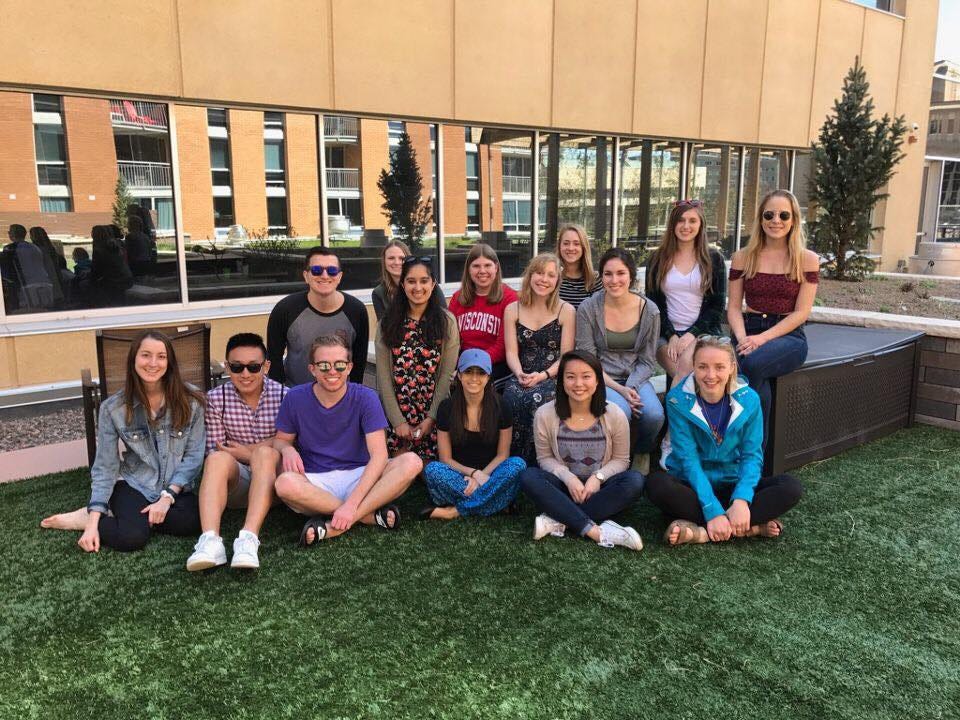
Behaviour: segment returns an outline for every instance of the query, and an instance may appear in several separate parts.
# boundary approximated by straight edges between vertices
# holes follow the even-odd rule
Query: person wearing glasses
[[[691,373],[694,344],[698,336],[704,334],[719,335],[726,296],[726,265],[720,253],[708,246],[702,201],[694,199],[677,201],[670,212],[666,230],[658,248],[651,256],[647,264],[645,295],[658,306],[660,314],[660,336],[658,340],[657,361],[671,379],[679,379]]]
[[[221,518],[225,509],[247,508],[245,523],[233,544],[232,569],[255,569],[259,567],[258,553],[260,528],[275,499],[274,486],[280,454],[273,448],[276,416],[287,388],[268,377],[269,365],[262,336],[254,333],[239,333],[229,339],[226,346],[226,367],[230,381],[208,391],[205,416],[206,434],[206,456],[199,494],[199,509],[202,534],[186,563],[187,571],[200,571],[227,564],[226,550],[220,532]]]
[[[377,380],[380,397],[390,425],[387,443],[391,456],[410,449],[425,462],[437,459],[436,419],[440,403],[447,398],[460,350],[460,339],[455,317],[442,307],[434,291],[436,286],[431,257],[408,256],[403,263],[397,293],[378,326],[375,339]]]
[[[407,452],[390,459],[384,431],[388,424],[376,392],[367,386],[349,381],[352,364],[350,347],[340,333],[318,337],[312,343],[307,357],[314,382],[297,386],[286,394],[277,417],[274,447],[281,453],[282,471],[274,486],[278,497],[293,510],[309,517],[300,535],[300,546],[309,547],[350,530],[357,523],[378,526],[388,530],[398,530],[401,522],[400,509],[392,502],[402,495],[423,468],[423,463],[415,454]]]
[[[350,346],[354,360],[349,381],[362,384],[365,372],[369,334],[369,322],[365,305],[354,296],[336,290],[342,279],[341,263],[335,251],[329,248],[317,246],[306,251],[303,276],[307,286],[307,291],[292,294],[278,302],[271,312],[267,329],[267,344],[271,378],[290,387],[314,381],[309,372],[309,348],[316,337],[333,333],[342,334]]]
[[[603,289],[584,301],[578,309],[576,328],[576,347],[597,356],[602,364],[608,400],[617,404],[627,417],[636,422],[637,436],[634,452],[649,453],[664,422],[664,410],[650,381],[656,361],[656,349],[660,331],[660,314],[657,306],[635,290],[637,270],[633,256],[622,248],[611,248],[602,255],[599,266]]]
[[[642,540],[635,529],[620,525],[608,519],[628,508],[642,494],[645,478],[641,473],[630,469],[630,431],[627,417],[616,403],[607,402],[603,368],[595,356],[578,348],[563,355],[560,361],[556,399],[540,407],[534,418],[536,451],[539,467],[529,467],[520,474],[521,486],[541,514],[535,519],[534,541],[549,535],[562,537],[566,532],[589,539],[604,547],[622,546],[637,551],[642,550]]]
[[[536,409],[555,398],[557,372],[561,355],[574,348],[576,313],[572,305],[559,299],[560,260],[551,253],[541,253],[530,262],[524,272],[518,301],[507,306],[504,316],[506,356],[508,365],[512,373],[504,388],[504,399],[513,407],[515,419],[512,453],[531,463],[535,458],[532,424]]]
[[[738,377],[736,353],[729,338],[703,335],[696,340],[693,357],[694,371],[679,381],[668,394],[666,403],[671,439],[661,459],[662,470],[654,471],[647,479],[646,491],[649,498],[671,520],[664,537],[669,545],[726,541],[734,537],[778,537],[783,531],[781,516],[798,503],[803,491],[798,480],[789,475],[761,478],[763,462],[763,420],[758,394]]]
[[[736,347],[740,369],[759,396],[764,419],[764,447],[767,437],[772,400],[770,379],[785,375],[801,367],[806,360],[808,348],[803,327],[813,306],[819,278],[819,257],[807,248],[798,202],[788,190],[776,190],[766,194],[759,204],[747,247],[734,254],[731,261],[727,318]]]
[[[451,298],[449,309],[456,318],[463,350],[475,348],[483,350],[490,355],[493,365],[492,379],[498,390],[502,389],[510,372],[505,360],[505,341],[503,317],[506,307],[517,299],[517,293],[503,282],[498,256],[492,247],[483,243],[476,243],[470,250],[466,259],[460,288]]]
[[[377,322],[381,321],[387,308],[392,301],[396,293],[404,259],[410,255],[409,247],[403,242],[399,240],[390,240],[384,247],[381,253],[381,282],[372,291],[371,298]],[[442,307],[447,307],[446,300],[438,283],[434,290]]]
[[[126,378],[122,389],[105,400],[99,407],[96,456],[91,471],[91,493],[88,505],[72,512],[51,516],[40,522],[43,528],[83,531],[78,543],[85,552],[97,552],[104,546],[123,552],[137,551],[145,546],[154,532],[180,536],[195,536],[200,526],[197,495],[193,491],[203,464],[205,427],[204,420],[204,396],[181,378],[174,348],[169,338],[156,330],[144,330],[131,340],[126,363]],[[126,450],[121,455],[120,442]]]

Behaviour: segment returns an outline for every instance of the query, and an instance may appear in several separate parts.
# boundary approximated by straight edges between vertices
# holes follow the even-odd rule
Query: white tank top
[[[688,275],[684,275],[674,266],[669,270],[664,280],[662,287],[667,303],[667,314],[670,321],[677,331],[685,330],[694,324],[699,315],[703,299],[701,288],[702,275],[698,263]]]

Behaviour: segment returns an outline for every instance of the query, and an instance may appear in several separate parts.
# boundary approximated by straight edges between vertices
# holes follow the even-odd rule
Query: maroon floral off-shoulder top
[[[744,292],[747,306],[752,310],[760,313],[777,314],[787,314],[794,311],[801,284],[793,281],[783,274],[758,272],[751,278],[747,279],[743,278],[743,270],[730,268],[729,281],[744,279]],[[815,271],[804,272],[805,282],[817,284],[819,279],[819,273]]]

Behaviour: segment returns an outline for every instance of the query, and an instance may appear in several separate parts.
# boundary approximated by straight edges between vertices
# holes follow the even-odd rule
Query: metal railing
[[[524,194],[529,195],[532,190],[532,178],[527,176],[513,176],[503,175],[503,192],[507,193]]]
[[[324,135],[328,138],[349,138],[356,139],[358,135],[358,121],[356,117],[333,116],[324,116]]]
[[[171,187],[170,165],[165,163],[130,161],[117,161],[118,171],[129,187],[137,188],[154,187]]]
[[[111,121],[114,125],[139,127],[145,129],[166,130],[168,125],[166,106],[161,104],[141,101],[125,100],[110,100],[110,113]]]
[[[359,189],[359,169],[351,168],[326,168],[326,184],[328,189]]]

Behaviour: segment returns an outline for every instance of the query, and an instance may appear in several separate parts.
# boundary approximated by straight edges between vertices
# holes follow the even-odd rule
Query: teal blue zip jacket
[[[730,396],[732,413],[722,443],[718,445],[696,400],[694,375],[690,374],[669,392],[665,402],[669,426],[669,443],[665,443],[661,464],[666,471],[689,484],[696,491],[706,522],[726,512],[715,495],[714,487],[734,484],[731,500],[740,499],[752,504],[755,489],[761,477],[763,462],[763,421],[759,397],[742,376],[738,378],[737,385]]]

